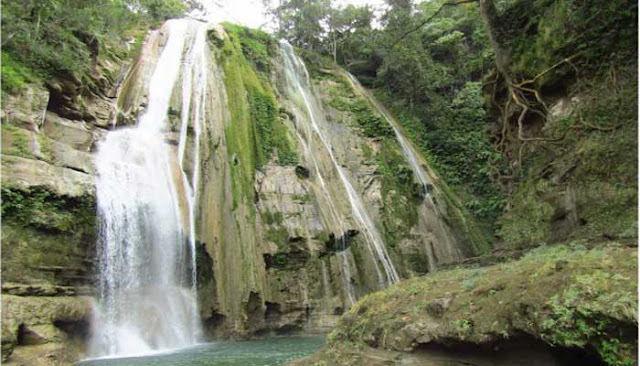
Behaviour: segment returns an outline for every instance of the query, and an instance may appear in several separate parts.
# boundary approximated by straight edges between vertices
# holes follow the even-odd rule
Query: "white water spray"
[[[117,357],[141,355],[189,346],[198,342],[201,334],[199,315],[196,298],[194,203],[199,172],[198,151],[199,130],[203,115],[206,88],[205,25],[185,20],[169,20],[165,26],[168,37],[150,81],[148,108],[136,127],[110,132],[101,144],[96,158],[98,207],[101,224],[99,248],[99,298],[95,310],[90,352],[93,357]],[[190,83],[184,89],[182,129],[186,130],[193,100],[193,120],[195,135],[195,159],[190,186],[183,169],[189,220],[188,233],[183,229],[179,195],[174,182],[169,155],[163,132],[168,120],[169,103],[183,62],[187,65],[183,71],[183,84]],[[183,160],[185,138],[180,134],[180,168]],[[189,46],[186,60],[183,60],[185,45]]]

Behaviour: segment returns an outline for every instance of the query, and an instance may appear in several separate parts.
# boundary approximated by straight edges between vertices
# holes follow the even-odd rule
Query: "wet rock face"
[[[3,98],[3,102],[2,119],[3,123],[7,123],[33,131],[37,131],[42,125],[49,101],[49,93],[45,88],[35,85],[28,85],[24,90],[17,94],[13,95],[4,93]]]

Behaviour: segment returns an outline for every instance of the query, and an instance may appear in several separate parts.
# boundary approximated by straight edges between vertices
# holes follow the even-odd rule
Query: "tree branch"
[[[450,6],[455,6],[467,3],[472,3],[480,1],[478,0],[458,0],[460,1],[451,2],[442,4],[435,13],[415,27],[409,30],[404,33],[394,41],[390,48],[392,49],[400,42],[410,34],[417,31],[436,17],[445,7]]]
[[[570,61],[582,54],[582,51],[564,59],[549,67],[537,75],[532,79],[523,81],[517,84],[514,84],[514,86],[520,88],[527,84],[531,84],[535,83],[538,79],[547,73],[564,63],[568,63],[573,68],[577,71],[577,67]]]

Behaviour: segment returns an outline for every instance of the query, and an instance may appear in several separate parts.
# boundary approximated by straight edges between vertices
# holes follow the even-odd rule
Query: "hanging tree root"
[[[523,126],[524,119],[529,112],[535,113],[539,115],[546,121],[548,117],[549,111],[548,107],[541,96],[539,90],[529,86],[533,84],[546,74],[564,64],[568,64],[577,72],[579,71],[576,66],[571,62],[583,52],[579,52],[558,62],[544,70],[531,79],[525,80],[517,83],[506,80],[509,94],[509,98],[505,105],[503,116],[503,131],[506,131],[506,127],[508,116],[508,110],[511,100],[522,109],[518,118],[518,139],[521,141],[558,141],[565,137],[563,136],[552,138],[528,138],[524,137]],[[527,92],[534,96],[537,103],[542,107],[542,111],[532,107],[526,96]]]
[[[558,62],[544,70],[532,78],[517,82],[511,81],[511,78],[504,77],[507,88],[508,97],[503,107],[495,102],[498,77],[486,84],[494,84],[492,94],[492,102],[497,107],[500,112],[502,120],[502,126],[501,135],[497,145],[498,150],[503,151],[508,131],[509,114],[512,103],[518,106],[520,110],[517,121],[517,139],[522,142],[518,150],[518,166],[522,166],[522,160],[525,148],[529,143],[542,142],[556,142],[564,139],[568,131],[566,129],[561,136],[555,137],[524,137],[524,120],[529,113],[533,113],[539,115],[546,123],[550,112],[538,89],[533,86],[538,80],[548,73],[562,65],[567,64],[573,68],[577,74],[580,70],[571,62],[583,52],[579,52]],[[597,129],[597,127],[588,125],[581,118],[581,122],[586,126]],[[531,102],[531,96],[535,97],[535,102]],[[535,103],[537,107],[532,104]]]

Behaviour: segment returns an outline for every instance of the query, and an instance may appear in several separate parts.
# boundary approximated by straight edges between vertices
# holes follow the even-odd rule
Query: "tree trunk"
[[[509,84],[512,82],[511,67],[511,55],[510,50],[503,46],[498,30],[499,28],[499,16],[493,0],[480,0],[479,2],[483,19],[488,32],[490,42],[494,51],[496,64],[498,70]]]

